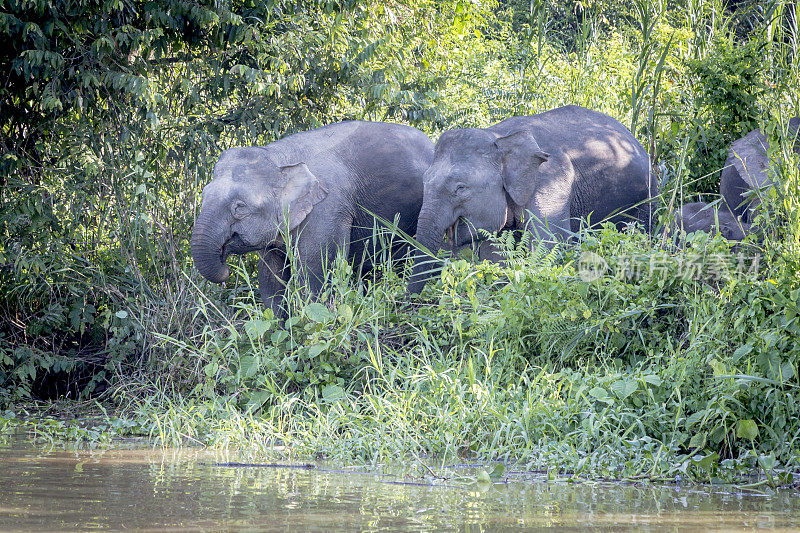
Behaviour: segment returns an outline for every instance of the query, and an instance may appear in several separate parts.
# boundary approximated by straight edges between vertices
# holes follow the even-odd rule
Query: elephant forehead
[[[215,167],[215,171],[245,165],[255,165],[265,160],[265,149],[258,147],[236,147],[223,151]]]
[[[498,170],[500,165],[500,155],[492,136],[483,130],[475,129],[464,129],[444,132],[437,145],[433,162],[428,173],[429,180],[438,178],[446,180],[453,177],[465,178],[470,176],[470,181],[479,180]]]
[[[276,192],[273,186],[266,186],[262,181],[256,180],[257,176],[251,167],[233,166],[223,166],[221,173],[215,168],[214,179],[203,188],[203,203],[217,203],[224,205],[236,200],[242,200],[253,207],[276,201]]]
[[[454,166],[449,157],[443,157],[441,158],[436,158],[424,174],[423,179],[424,185],[426,189],[435,188],[437,189],[443,187],[448,181],[454,170]]]
[[[466,128],[468,129],[458,129],[445,131],[440,137],[436,145],[436,155],[459,153],[474,155],[478,154],[491,152],[494,148],[494,139],[493,135],[482,129]]]
[[[214,180],[226,180],[244,182],[255,180],[276,179],[279,172],[278,166],[273,162],[267,149],[260,147],[235,147],[227,150],[222,153],[214,168]]]
[[[204,197],[207,195],[221,201],[229,201],[237,198],[244,200],[250,205],[254,205],[275,200],[277,193],[276,189],[283,186],[279,168],[266,156],[261,148],[235,148],[225,151],[215,166],[213,179],[204,189]]]
[[[233,187],[237,184],[245,184],[257,181],[263,181],[269,169],[262,165],[247,163],[234,162],[234,163],[221,166],[215,173],[214,178],[221,182],[230,183]]]
[[[476,185],[480,183],[491,181],[499,176],[499,163],[475,154],[466,153],[462,156],[458,154],[450,154],[436,158],[426,174],[425,184],[441,187],[456,180]]]

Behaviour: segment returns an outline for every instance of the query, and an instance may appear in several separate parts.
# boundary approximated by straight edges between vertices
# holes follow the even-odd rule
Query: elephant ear
[[[277,194],[281,208],[281,215],[288,212],[288,229],[292,230],[299,226],[312,210],[314,206],[326,197],[328,192],[306,165],[301,163],[280,167],[283,182]],[[278,224],[283,225],[283,219]]]
[[[504,187],[515,203],[521,206],[527,205],[531,198],[536,187],[536,173],[540,165],[550,160],[550,154],[542,150],[533,135],[528,130],[521,130],[496,139],[495,144],[500,151],[502,160],[502,167]]]

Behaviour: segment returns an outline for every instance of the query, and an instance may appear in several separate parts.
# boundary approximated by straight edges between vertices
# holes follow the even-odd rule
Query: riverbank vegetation
[[[701,481],[735,479],[760,471],[769,484],[792,483],[791,471],[800,471],[800,175],[787,130],[788,117],[800,115],[797,1],[657,0],[569,2],[562,0],[353,2],[280,0],[262,3],[11,2],[1,15],[0,31],[12,45],[3,50],[0,240],[0,399],[4,428],[33,423],[38,434],[64,437],[70,424],[36,421],[35,410],[51,400],[94,401],[104,409],[97,436],[145,435],[153,443],[245,447],[297,457],[328,457],[347,462],[444,461],[460,457],[512,461],[562,477]],[[201,192],[222,149],[237,145],[264,144],[293,132],[345,119],[390,120],[414,125],[435,138],[447,127],[486,126],[514,114],[530,114],[572,103],[607,113],[629,126],[649,152],[660,187],[657,227],[667,226],[681,202],[718,200],[719,173],[731,142],[758,126],[769,136],[776,184],[764,203],[757,234],[735,248],[719,236],[655,234],[609,228],[583,232],[580,245],[547,250],[501,236],[496,243],[509,259],[501,266],[458,256],[413,303],[404,296],[406,265],[398,258],[381,258],[376,272],[360,279],[345,262],[332,265],[325,295],[315,301],[299,286],[290,286],[290,318],[278,321],[256,301],[254,258],[241,260],[226,286],[209,285],[192,267],[188,243]],[[388,230],[376,230],[376,238],[404,239]]]

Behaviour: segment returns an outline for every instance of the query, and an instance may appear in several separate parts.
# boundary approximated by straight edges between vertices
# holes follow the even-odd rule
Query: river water
[[[729,488],[544,482],[533,476],[512,475],[507,483],[465,483],[461,480],[435,480],[432,486],[416,470],[356,469],[319,464],[310,469],[294,468],[214,466],[240,460],[235,454],[188,449],[41,450],[19,441],[0,449],[0,531],[113,529],[182,531],[186,530],[331,531],[420,531],[442,530],[475,531],[551,529],[571,531],[735,531],[753,528],[800,531],[800,494],[792,490],[757,495]],[[473,469],[453,465],[449,472],[474,473]]]

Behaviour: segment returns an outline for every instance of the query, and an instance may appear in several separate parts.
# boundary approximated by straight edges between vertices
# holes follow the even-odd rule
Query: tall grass
[[[771,346],[794,342],[781,317],[788,293],[767,280],[735,275],[720,279],[687,279],[681,267],[689,257],[731,253],[725,240],[695,237],[683,252],[654,248],[647,237],[608,229],[585,233],[579,249],[547,250],[505,238],[494,241],[508,259],[504,265],[471,262],[456,258],[447,262],[440,284],[429,284],[415,308],[400,305],[404,286],[392,263],[381,265],[382,277],[364,280],[353,276],[348,265],[340,261],[329,271],[324,298],[311,300],[300,290],[290,296],[288,319],[276,320],[245,296],[237,299],[231,313],[205,306],[197,317],[218,327],[205,327],[190,343],[162,335],[165,351],[174,351],[182,372],[198,386],[185,394],[162,384],[148,397],[120,387],[121,417],[139,421],[156,443],[239,447],[274,456],[325,457],[351,462],[387,462],[416,457],[433,464],[469,457],[514,461],[557,476],[706,481],[716,476],[736,482],[758,470],[762,458],[789,469],[797,468],[796,365],[789,344],[772,362]],[[579,257],[589,251],[605,258],[611,273],[589,282],[582,281]],[[630,256],[647,266],[657,257],[665,267],[646,276],[618,276]],[[756,323],[766,344],[750,335]]]

